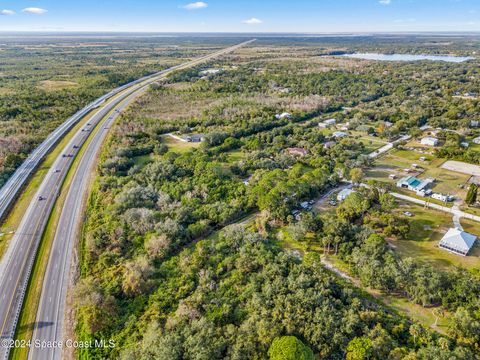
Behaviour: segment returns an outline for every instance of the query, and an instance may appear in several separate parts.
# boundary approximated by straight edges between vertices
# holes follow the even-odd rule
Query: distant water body
[[[353,54],[343,54],[342,56],[353,58],[369,60],[384,61],[419,61],[423,60],[438,61],[451,62],[455,63],[459,63],[474,59],[473,57],[469,57],[451,56],[446,55],[442,56],[438,55],[423,55],[401,54],[390,54],[368,53],[355,53]]]

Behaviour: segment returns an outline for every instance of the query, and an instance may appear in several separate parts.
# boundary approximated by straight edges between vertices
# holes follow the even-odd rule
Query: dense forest
[[[409,230],[409,220],[396,211],[397,203],[382,186],[360,187],[331,213],[308,212],[296,217],[299,204],[317,199],[344,180],[360,183],[364,169],[371,165],[368,145],[357,136],[335,139],[317,123],[333,116],[339,123],[349,121],[353,130],[364,125],[379,127],[388,120],[392,126],[377,133],[385,140],[412,131],[427,122],[457,129],[467,128],[470,120],[480,116],[475,110],[476,100],[452,99],[453,91],[469,91],[477,82],[477,62],[454,64],[428,62],[391,64],[342,59],[323,55],[348,46],[342,40],[311,44],[311,40],[285,40],[284,45],[271,38],[207,65],[174,74],[168,81],[155,86],[132,106],[115,125],[98,165],[98,175],[90,201],[81,250],[80,279],[74,291],[77,317],[77,333],[80,339],[114,339],[118,346],[112,349],[84,349],[79,354],[88,358],[161,359],[285,359],[279,355],[289,351],[292,359],[477,359],[480,345],[480,273],[454,268],[444,272],[410,258],[400,258],[387,243],[386,238],[404,238]],[[325,254],[334,254],[348,264],[364,286],[395,294],[416,304],[451,313],[448,334],[440,334],[395,311],[323,267],[317,247]],[[278,236],[284,232],[305,246],[302,253],[283,247]],[[179,137],[203,133],[202,143],[182,142]],[[406,39],[401,46],[418,52]],[[390,51],[380,42],[367,45]],[[421,50],[431,54],[431,48],[425,45]],[[467,45],[457,53],[469,53]],[[288,110],[289,116],[275,116]]]

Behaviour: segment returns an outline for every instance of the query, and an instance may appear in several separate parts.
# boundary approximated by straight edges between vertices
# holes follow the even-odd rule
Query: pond
[[[474,59],[473,57],[467,57],[444,55],[424,55],[402,54],[391,54],[369,53],[356,53],[352,54],[345,54],[341,56],[353,58],[369,60],[386,61],[420,61],[424,60],[435,61],[440,61],[458,63],[463,62]]]

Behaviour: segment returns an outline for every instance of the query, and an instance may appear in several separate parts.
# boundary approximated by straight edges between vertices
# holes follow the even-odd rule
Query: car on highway
[[[54,173],[60,173],[61,170],[60,169],[56,169],[55,168]]]
[[[74,149],[78,149],[80,147],[78,145],[74,145],[73,147]]]
[[[41,196],[39,196],[38,199],[40,201],[45,200],[45,197]]]

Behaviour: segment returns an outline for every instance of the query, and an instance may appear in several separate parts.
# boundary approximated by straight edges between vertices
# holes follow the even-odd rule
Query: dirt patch
[[[470,175],[475,176],[480,176],[480,166],[458,161],[449,160],[444,163],[441,167],[441,168],[452,171]]]
[[[38,86],[39,89],[47,91],[54,91],[67,89],[74,88],[78,86],[78,83],[70,81],[64,81],[44,80],[46,81],[41,81]]]

